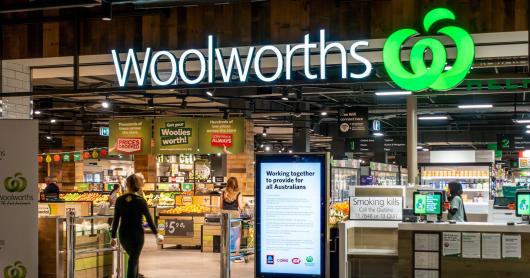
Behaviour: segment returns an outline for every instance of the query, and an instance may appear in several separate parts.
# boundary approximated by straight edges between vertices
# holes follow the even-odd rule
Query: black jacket
[[[148,210],[147,202],[141,196],[130,193],[120,196],[116,201],[114,217],[112,228],[112,238],[116,238],[117,231],[119,225],[120,232],[126,231],[129,232],[143,232],[143,219],[144,215],[149,226],[154,234],[157,234],[157,229]]]

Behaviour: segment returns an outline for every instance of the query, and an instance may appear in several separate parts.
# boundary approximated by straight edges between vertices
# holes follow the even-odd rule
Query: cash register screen
[[[417,192],[414,192],[414,215],[442,215],[443,198],[443,194],[441,192],[429,191],[421,191]]]
[[[516,216],[529,216],[530,214],[530,191],[525,191],[523,192],[517,192],[516,195]]]

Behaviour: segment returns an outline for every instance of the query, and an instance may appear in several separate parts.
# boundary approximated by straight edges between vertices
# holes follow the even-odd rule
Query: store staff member
[[[54,177],[45,177],[46,188],[43,191],[46,200],[55,200],[59,199],[59,196],[60,190],[57,184],[57,179]]]
[[[462,185],[458,182],[451,182],[448,184],[449,190],[449,195],[450,195],[448,199],[450,203],[450,208],[448,212],[448,219],[453,220],[457,222],[463,222],[467,221],[467,217],[465,211],[463,200],[461,196],[463,192]]]
[[[129,256],[127,274],[126,278],[138,278],[138,268],[140,255],[144,244],[144,234],[142,222],[144,216],[152,231],[157,237],[157,243],[163,242],[163,236],[158,235],[157,229],[148,210],[148,207],[145,199],[139,195],[143,186],[143,181],[137,175],[133,174],[126,179],[127,193],[119,197],[116,201],[114,219],[112,227],[112,247],[117,246],[116,235],[119,227],[119,236],[121,244]]]

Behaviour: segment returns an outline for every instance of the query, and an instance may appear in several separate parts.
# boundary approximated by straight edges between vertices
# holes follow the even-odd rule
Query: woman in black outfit
[[[138,272],[139,259],[144,243],[144,234],[142,222],[144,215],[148,224],[152,231],[157,237],[158,242],[162,241],[163,237],[157,233],[157,229],[148,210],[147,202],[138,193],[143,186],[143,182],[134,174],[126,178],[127,193],[116,200],[114,219],[112,227],[112,246],[116,246],[116,235],[119,225],[119,238],[121,244],[129,256],[127,278],[138,278]]]
[[[240,218],[240,213],[244,208],[244,206],[241,193],[240,193],[237,179],[234,177],[230,177],[227,182],[227,185],[225,189],[222,194],[222,209],[231,213],[233,218]],[[242,228],[240,222],[232,223],[231,232],[235,238],[235,256],[237,257],[233,262],[240,263],[245,261],[242,258],[238,257],[240,255],[241,233]]]

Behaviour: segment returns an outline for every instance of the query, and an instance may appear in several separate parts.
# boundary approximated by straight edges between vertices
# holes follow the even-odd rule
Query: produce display
[[[147,194],[146,193],[145,198],[149,207],[160,206],[174,206],[175,204],[175,196],[181,194],[178,192],[160,192],[158,193],[152,192]]]
[[[197,213],[204,213],[209,212],[209,208],[206,207],[201,205],[192,204],[188,204],[188,205],[179,206],[175,208],[163,211],[162,214],[178,214]]]
[[[174,206],[175,204],[175,196],[179,194],[176,192],[161,192],[159,196],[158,206]]]
[[[109,201],[108,200],[108,195],[104,195],[97,193],[68,193],[64,194],[60,194],[59,198],[62,200],[67,201],[90,201],[94,203],[94,204],[98,204]]]

